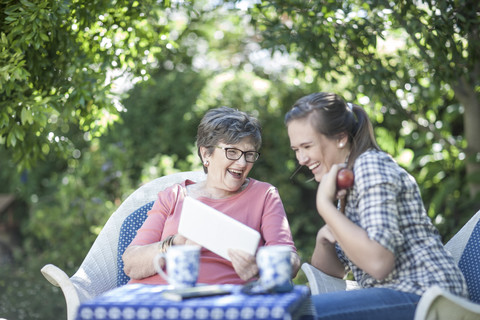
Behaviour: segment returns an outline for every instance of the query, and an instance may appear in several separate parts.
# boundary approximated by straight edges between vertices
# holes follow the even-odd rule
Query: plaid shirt
[[[353,189],[348,193],[345,213],[348,218],[367,232],[368,236],[395,254],[395,268],[385,280],[378,281],[349,261],[337,243],[337,254],[346,267],[351,269],[356,280],[363,288],[374,287],[383,287],[421,295],[429,286],[438,285],[457,295],[467,297],[468,293],[464,277],[450,254],[444,249],[437,230],[433,225],[424,208],[419,189],[413,177],[403,169],[386,153],[374,150],[368,150],[359,156],[354,164],[355,183]]]

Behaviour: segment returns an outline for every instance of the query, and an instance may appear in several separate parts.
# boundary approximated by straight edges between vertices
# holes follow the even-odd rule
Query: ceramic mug
[[[162,277],[171,285],[175,287],[190,287],[195,286],[198,278],[200,251],[201,247],[194,245],[178,245],[169,247],[166,253],[160,253],[156,255],[153,262],[156,272]],[[167,273],[166,274],[158,262],[163,258],[166,262],[166,269]]]
[[[274,245],[270,246],[264,246],[259,249],[256,259],[260,276],[259,281],[262,287],[278,292],[287,292],[293,289],[293,285],[292,280],[291,247],[284,245]]]

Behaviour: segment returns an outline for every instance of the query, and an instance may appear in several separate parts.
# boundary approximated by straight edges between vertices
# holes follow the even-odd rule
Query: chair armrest
[[[301,267],[302,270],[305,274],[309,283],[312,295],[337,291],[350,290],[354,290],[360,288],[357,282],[352,280],[345,280],[328,275],[320,270],[314,267],[308,263],[303,263]]]
[[[60,287],[64,295],[66,301],[67,311],[67,320],[74,320],[76,315],[77,310],[80,304],[79,296],[74,284],[73,283],[65,272],[56,266],[51,264],[46,264],[41,270],[44,277],[53,285],[57,287]]]
[[[414,320],[449,320],[453,319],[472,320],[476,320],[480,319],[480,305],[472,302],[462,297],[457,296],[438,286],[433,286],[426,291],[422,296],[417,306]]]
[[[303,263],[301,267],[302,270],[305,274],[308,280],[312,296],[323,293],[346,290],[347,284],[345,280],[327,275],[318,269],[314,267],[308,263]]]

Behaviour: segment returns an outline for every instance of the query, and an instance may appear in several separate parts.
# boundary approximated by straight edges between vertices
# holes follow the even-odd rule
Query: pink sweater
[[[291,246],[293,252],[296,252],[285,211],[277,189],[268,183],[250,179],[248,186],[240,193],[225,199],[211,199],[202,197],[197,199],[260,232],[261,236],[259,246],[281,244]],[[184,198],[187,194],[186,185],[193,184],[189,179],[181,184],[177,184],[159,193],[158,198],[149,212],[147,218],[130,245],[144,245],[160,241],[169,236],[177,233],[180,216]],[[239,278],[232,266],[231,262],[202,247],[201,254],[198,283],[215,284],[242,284],[245,282]],[[165,284],[165,280],[157,274],[140,280],[130,280],[130,283]]]

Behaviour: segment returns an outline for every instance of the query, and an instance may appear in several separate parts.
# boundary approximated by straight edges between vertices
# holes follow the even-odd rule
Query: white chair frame
[[[158,192],[176,183],[189,179],[193,181],[200,181],[205,179],[205,173],[198,171],[192,171],[172,174],[158,178],[142,186],[132,193],[118,208],[111,216],[94,242],[81,265],[74,275],[70,278],[63,270],[52,264],[47,264],[40,270],[44,276],[49,282],[55,286],[60,287],[65,297],[67,309],[67,320],[74,320],[79,306],[82,302],[89,300],[117,286],[117,250],[118,246],[120,229],[126,217],[139,208],[152,201],[156,200]]]
[[[464,298],[453,295],[444,289],[437,286],[434,286],[426,291],[422,296],[416,309],[415,320],[439,320],[443,319],[448,320],[454,319],[473,320],[480,320],[480,304],[475,303]],[[308,280],[312,295],[336,291],[358,289],[358,284],[354,281],[344,280],[330,276],[317,269],[308,263],[304,263],[301,268]],[[462,228],[457,234],[448,241],[445,247],[453,256],[457,264],[459,262],[466,245],[475,226],[480,221],[480,211],[478,211]]]

